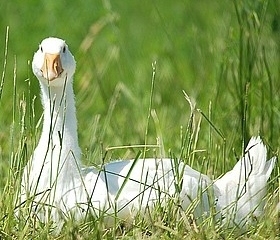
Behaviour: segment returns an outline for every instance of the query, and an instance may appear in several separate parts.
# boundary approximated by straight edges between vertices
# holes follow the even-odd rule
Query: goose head
[[[39,46],[38,50],[35,53],[33,58],[32,65],[33,72],[40,82],[49,86],[60,87],[64,86],[64,84],[72,80],[75,71],[76,65],[75,59],[69,50],[67,45],[64,40],[57,38],[51,37],[43,40]]]

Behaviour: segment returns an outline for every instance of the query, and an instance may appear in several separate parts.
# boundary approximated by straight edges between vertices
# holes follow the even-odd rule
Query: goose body
[[[97,217],[103,214],[106,223],[110,226],[116,217],[122,220],[131,222],[136,214],[144,215],[155,208],[157,203],[164,205],[171,201],[182,206],[183,210],[187,209],[193,201],[198,201],[194,213],[196,218],[209,213],[210,206],[216,206],[218,220],[241,224],[251,215],[259,216],[262,212],[261,202],[266,193],[265,188],[268,179],[274,166],[275,157],[266,162],[266,148],[259,137],[250,139],[245,156],[240,159],[232,170],[219,179],[213,181],[208,177],[176,159],[138,159],[118,161],[106,164],[98,169],[93,167],[87,168],[80,163],[81,153],[78,143],[76,113],[74,95],[72,84],[76,63],[64,40],[56,38],[48,38],[43,40],[33,58],[32,67],[33,71],[40,83],[42,104],[44,111],[44,117],[42,133],[38,144],[24,170],[22,177],[19,204],[23,206],[29,204],[33,213],[41,222],[53,221],[58,223],[71,217],[77,220],[83,219],[89,214]],[[210,191],[213,198],[209,198]]]

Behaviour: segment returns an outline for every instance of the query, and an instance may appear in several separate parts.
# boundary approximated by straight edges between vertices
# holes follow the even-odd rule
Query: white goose
[[[40,83],[44,116],[42,135],[34,152],[24,170],[22,178],[19,204],[23,209],[26,205],[40,221],[45,222],[50,220],[61,224],[70,216],[76,220],[80,220],[91,214],[97,217],[103,214],[105,222],[110,226],[116,217],[127,222],[131,222],[136,214],[145,214],[146,210],[152,210],[158,202],[163,206],[169,201],[176,201],[186,210],[192,201],[200,201],[194,211],[196,217],[209,213],[210,206],[215,206],[217,213],[217,219],[232,224],[243,224],[252,216],[259,216],[262,212],[262,201],[266,193],[265,186],[274,166],[276,157],[266,161],[267,150],[259,137],[250,139],[244,158],[240,159],[232,170],[216,181],[211,181],[207,176],[176,160],[168,159],[140,159],[120,161],[109,163],[99,169],[92,168],[83,168],[80,161],[81,153],[78,143],[75,103],[72,83],[76,65],[74,58],[63,40],[56,38],[48,38],[43,40],[34,56],[32,65],[33,71]],[[209,192],[215,197],[208,198]],[[180,182],[180,173],[182,177]]]

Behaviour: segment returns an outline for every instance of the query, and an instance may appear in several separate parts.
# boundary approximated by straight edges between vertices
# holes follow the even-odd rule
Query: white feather
[[[263,199],[266,193],[266,183],[273,169],[277,157],[274,157],[268,161],[266,161],[267,157],[267,150],[259,137],[252,137],[245,151],[245,155],[238,161],[232,170],[228,172],[221,178],[215,181],[215,185],[219,188],[221,194],[219,198],[218,197],[217,209],[221,211],[223,217],[226,217],[224,221],[239,224],[245,224],[251,216],[249,215],[260,216],[262,212],[264,203]]]

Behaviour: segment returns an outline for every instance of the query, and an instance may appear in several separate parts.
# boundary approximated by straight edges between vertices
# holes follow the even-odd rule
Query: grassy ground
[[[84,155],[83,162],[87,165],[101,162],[103,154],[107,160],[129,158],[134,158],[139,149],[135,148],[114,150],[109,147],[140,144],[160,144],[160,148],[150,148],[146,154],[151,156],[155,154],[180,156],[196,169],[216,178],[232,167],[251,135],[261,135],[269,147],[269,156],[278,154],[280,143],[280,80],[280,11],[278,1],[210,1],[171,1],[152,2],[148,1],[84,1],[69,3],[65,1],[38,2],[33,0],[0,2],[0,48],[2,52],[1,64],[2,74],[0,90],[0,238],[24,238],[28,239],[57,238],[49,235],[50,227],[42,226],[35,229],[16,222],[13,216],[13,202],[21,170],[33,151],[40,133],[41,110],[38,83],[31,71],[30,62],[39,42],[47,36],[56,36],[66,39],[77,61],[75,84],[80,145]],[[177,222],[173,220],[164,221],[159,220],[144,226],[137,220],[134,228],[125,231],[115,230],[104,230],[102,222],[92,222],[75,227],[70,223],[58,238],[96,239],[109,238],[131,239],[181,238],[192,239],[236,238],[231,229],[219,229],[209,221],[199,226],[190,225],[184,218]],[[279,164],[277,164],[270,182],[267,211],[258,224],[240,237],[246,239],[279,238],[279,215],[274,211],[279,193]],[[182,90],[186,91],[196,104],[195,116],[191,118],[190,106],[184,97]],[[185,135],[191,139],[191,149],[182,149]],[[153,66],[155,71],[154,88],[151,92]],[[8,25],[9,33],[5,40]],[[152,103],[150,112],[150,98]]]

